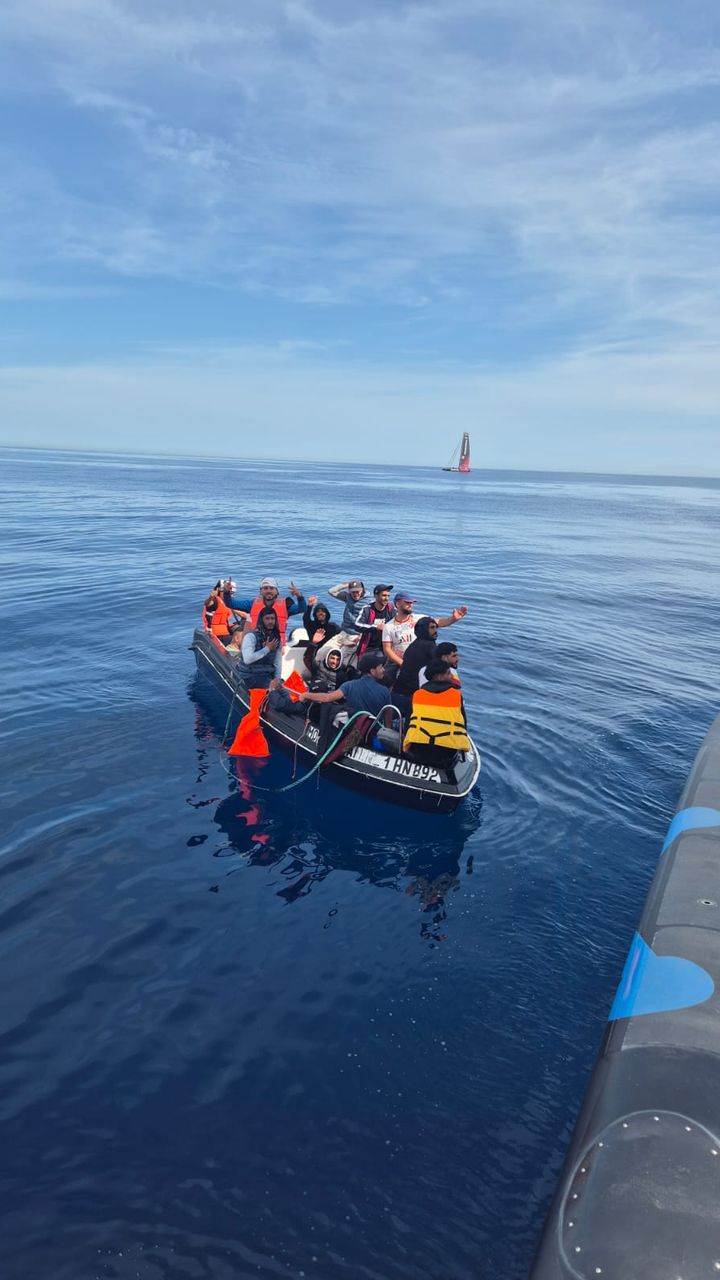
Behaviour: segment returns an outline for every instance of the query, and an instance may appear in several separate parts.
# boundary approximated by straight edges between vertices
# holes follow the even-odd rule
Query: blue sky
[[[0,10],[0,94],[2,98],[0,438],[4,443],[255,456],[446,462],[462,429],[471,431],[476,466],[720,475],[720,208],[720,55],[715,5],[573,0],[431,0],[5,0]]]

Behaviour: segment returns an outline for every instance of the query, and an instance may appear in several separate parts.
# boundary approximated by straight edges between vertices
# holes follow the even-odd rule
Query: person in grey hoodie
[[[357,624],[357,619],[367,601],[367,597],[364,583],[358,578],[353,578],[347,582],[328,589],[331,596],[344,602],[345,606],[341,624],[342,631],[351,635],[360,635],[361,631]]]

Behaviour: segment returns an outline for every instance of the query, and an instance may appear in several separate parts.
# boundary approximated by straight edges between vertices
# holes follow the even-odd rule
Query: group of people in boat
[[[460,605],[444,616],[436,617],[414,612],[415,598],[387,583],[377,583],[370,594],[359,577],[329,588],[327,593],[344,606],[340,623],[332,620],[330,609],[313,595],[307,599],[292,581],[284,598],[275,579],[262,578],[257,596],[240,597],[233,579],[219,580],[204,603],[203,624],[225,648],[247,688],[268,688],[269,707],[287,714],[309,716],[323,725],[339,710],[366,712],[391,727],[394,721],[405,727],[402,751],[420,763],[447,765],[457,754],[470,748],[458,669],[459,655],[456,643],[437,641],[438,631],[463,619],[468,609]],[[284,688],[281,676],[283,648],[287,643],[289,619],[300,614],[307,640],[302,640],[305,692],[291,694]]]

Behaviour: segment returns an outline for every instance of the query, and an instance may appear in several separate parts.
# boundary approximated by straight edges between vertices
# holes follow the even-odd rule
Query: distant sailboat
[[[470,472],[470,450],[469,433],[463,433],[461,442],[454,452],[449,465],[442,468],[445,471],[464,473]],[[457,466],[453,465],[459,449],[459,461]]]

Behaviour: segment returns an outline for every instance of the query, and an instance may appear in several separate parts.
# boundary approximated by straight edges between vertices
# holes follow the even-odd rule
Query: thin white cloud
[[[36,288],[49,264],[68,272],[97,272],[97,280],[163,276],[327,311],[344,302],[372,304],[380,329],[385,308],[406,307],[410,349],[415,315],[429,321],[422,335],[430,365],[447,353],[433,346],[432,316],[453,311],[466,330],[485,317],[507,336],[507,350],[523,335],[541,332],[554,357],[524,368],[516,355],[511,376],[483,377],[479,392],[522,419],[539,393],[568,414],[597,401],[610,412],[691,412],[704,420],[719,390],[710,368],[720,321],[720,262],[714,206],[720,171],[720,131],[714,106],[720,74],[720,54],[709,37],[713,9],[602,0],[517,0],[444,0],[444,4],[342,0],[71,0],[4,0],[0,31],[10,59],[4,92],[56,108],[67,135],[88,149],[85,169],[97,167],[97,182],[80,181],[68,156],[15,151],[5,156],[4,246]],[[451,395],[452,379],[439,367],[437,388]],[[411,396],[410,374],[399,364],[403,396]],[[145,367],[143,386],[156,386]]]
[[[116,296],[119,291],[118,286],[80,285],[66,285],[38,284],[10,279],[0,279],[0,300],[9,301],[52,302],[76,299],[92,299],[101,297]]]

